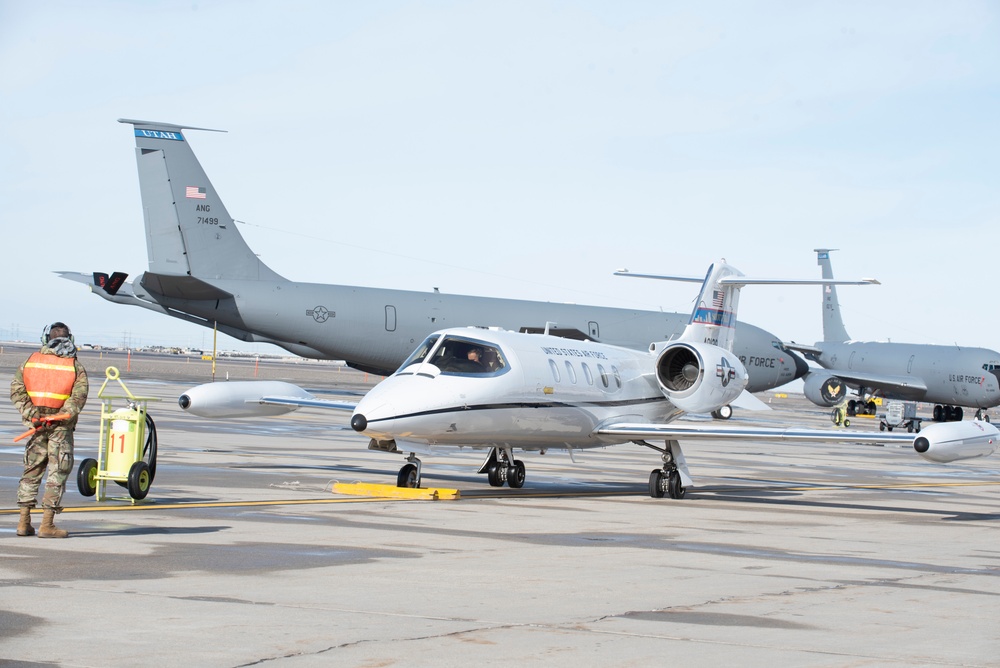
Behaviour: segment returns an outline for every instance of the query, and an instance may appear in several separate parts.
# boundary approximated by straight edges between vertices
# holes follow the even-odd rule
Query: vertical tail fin
[[[745,275],[722,260],[713,264],[709,268],[687,326],[679,340],[696,341],[710,343],[732,352],[741,284],[732,281]]]
[[[201,129],[165,123],[120,119],[121,123],[133,124],[136,143],[136,153],[145,226],[150,273],[162,276],[188,276],[205,279],[285,280],[264,264],[251,250],[238,230],[182,133],[186,129]]]
[[[823,341],[840,343],[850,340],[844,325],[840,309],[835,284],[823,284]],[[822,269],[822,278],[833,280],[833,274],[829,253],[838,249],[815,249],[818,264]]]

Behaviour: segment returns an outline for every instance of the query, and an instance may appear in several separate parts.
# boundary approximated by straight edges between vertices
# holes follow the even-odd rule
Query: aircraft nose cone
[[[358,414],[353,415],[350,422],[351,426],[354,430],[358,432],[362,432],[366,430],[368,425],[368,421],[364,415],[360,413],[356,413]]]
[[[795,368],[795,372],[794,379],[802,378],[804,376],[809,372],[809,367],[805,361],[800,356],[793,352],[789,351],[788,352],[794,360]]]
[[[914,449],[919,453],[924,453],[928,451],[930,447],[930,442],[926,437],[922,436],[915,439],[914,444]]]
[[[179,406],[184,410],[188,409],[191,404],[191,399],[187,394],[183,394],[179,397],[178,402]]]

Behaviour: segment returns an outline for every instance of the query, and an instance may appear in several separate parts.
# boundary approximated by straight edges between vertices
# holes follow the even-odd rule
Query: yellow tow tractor
[[[98,453],[98,459],[87,458],[81,461],[78,468],[77,481],[78,489],[83,496],[96,496],[97,502],[106,499],[106,482],[112,481],[127,489],[133,503],[146,497],[155,475],[157,450],[157,441],[155,424],[147,411],[147,402],[160,400],[152,397],[137,397],[131,393],[120,378],[119,369],[109,366],[106,370],[106,378],[97,395],[102,400]],[[109,381],[117,381],[124,395],[106,393]],[[126,407],[114,409],[112,402],[117,399],[126,401]]]

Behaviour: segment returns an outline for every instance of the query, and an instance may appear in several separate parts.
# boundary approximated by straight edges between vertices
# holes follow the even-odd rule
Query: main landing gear
[[[649,481],[649,493],[652,498],[662,498],[665,494],[674,499],[682,499],[686,493],[686,485],[691,485],[692,481],[688,472],[686,462],[679,444],[677,440],[668,440],[664,449],[643,441],[637,442],[641,445],[659,451],[663,461],[663,468],[651,470]]]
[[[964,418],[963,407],[943,405],[935,405],[932,412],[933,417],[933,421],[937,422],[960,421]],[[977,419],[979,414],[977,411]]]
[[[505,483],[514,490],[523,487],[526,476],[526,469],[523,461],[513,459],[511,448],[503,448],[493,447],[478,473],[487,475],[488,483],[494,487],[502,487]]]

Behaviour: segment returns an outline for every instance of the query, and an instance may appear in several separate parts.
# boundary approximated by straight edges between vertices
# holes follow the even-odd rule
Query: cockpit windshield
[[[433,335],[427,338],[400,368],[401,371],[414,364],[428,362],[437,366],[442,374],[479,375],[496,375],[504,372],[507,368],[507,363],[500,349],[488,343],[458,336],[446,336],[439,342],[439,335]]]
[[[424,361],[440,337],[436,334],[428,337],[411,355],[399,368],[402,370],[414,364]]]

